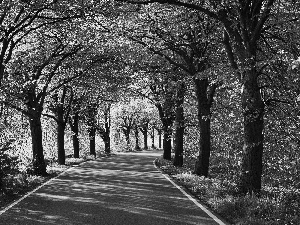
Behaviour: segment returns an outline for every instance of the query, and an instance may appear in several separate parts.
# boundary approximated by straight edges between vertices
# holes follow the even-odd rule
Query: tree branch
[[[270,14],[271,8],[273,5],[275,1],[276,0],[268,0],[267,4],[264,11],[263,12],[261,17],[256,26],[251,38],[250,43],[256,43],[256,42],[260,36],[264,25],[267,19],[269,18]],[[257,16],[256,14],[255,16]]]
[[[178,6],[182,6],[191,9],[199,11],[213,18],[218,19],[218,15],[208,9],[203,7],[202,6],[191,3],[179,1],[180,0],[147,0],[143,1],[139,0],[114,0],[118,2],[123,2],[133,4],[148,4],[155,3],[164,4],[168,4]]]
[[[11,108],[15,109],[20,112],[29,117],[30,115],[30,113],[26,110],[22,109],[22,108],[15,105],[9,102],[5,101],[2,101],[0,102],[7,106]]]
[[[42,114],[42,115],[53,119],[58,123],[59,122],[55,116],[49,114],[43,113]]]

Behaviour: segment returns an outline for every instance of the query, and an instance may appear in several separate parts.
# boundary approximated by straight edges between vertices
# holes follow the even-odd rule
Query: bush
[[[232,180],[232,178],[226,179],[221,176],[217,176],[217,174],[223,172],[222,167],[221,169],[216,165],[214,169],[217,178],[212,178],[199,177],[191,172],[190,168],[186,167],[187,162],[180,168],[173,166],[171,161],[168,161],[158,157],[155,162],[157,166],[174,178],[211,209],[228,220],[231,224],[244,225],[282,225],[280,224],[292,225],[299,224],[300,218],[300,191],[297,189],[289,189],[263,186],[261,197],[251,196],[247,195],[243,196],[238,195],[238,190],[236,185]]]
[[[13,175],[9,175],[3,180],[5,181],[4,190],[5,194],[9,195],[18,194],[22,194],[26,193],[28,184],[27,175],[26,173],[18,173],[20,174]]]
[[[19,162],[20,162],[17,156],[13,156],[7,152],[12,149],[11,144],[12,146],[13,140],[10,140],[5,143],[0,145],[0,191],[3,192],[7,191],[12,177],[20,173],[18,166]]]

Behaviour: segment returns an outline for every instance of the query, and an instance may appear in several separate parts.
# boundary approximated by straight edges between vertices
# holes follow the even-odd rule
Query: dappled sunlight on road
[[[165,179],[154,167],[152,163],[158,153],[148,152],[141,152],[137,153],[126,153],[106,158],[102,158],[84,163],[78,167],[72,168],[62,175],[30,196],[1,216],[1,220],[6,222],[1,224],[112,224],[116,225],[147,224],[215,224],[214,221],[203,212]]]

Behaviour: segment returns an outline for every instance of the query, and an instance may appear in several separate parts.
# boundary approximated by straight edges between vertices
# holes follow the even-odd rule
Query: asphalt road
[[[13,224],[24,225],[45,224],[68,225],[74,224],[121,225],[169,225],[202,224],[209,225],[218,224],[209,216],[190,200],[164,177],[153,165],[153,161],[157,155],[161,155],[161,151],[133,153],[127,153],[114,156],[86,162],[77,167],[73,167],[63,174],[50,182],[15,205],[0,216],[0,224],[8,225]]]

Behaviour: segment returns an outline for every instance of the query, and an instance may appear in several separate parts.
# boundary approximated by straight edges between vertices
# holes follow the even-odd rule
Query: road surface
[[[72,167],[60,176],[54,179],[7,210],[0,217],[0,224],[7,225],[13,224],[20,225],[48,224],[63,225],[85,225],[89,224],[106,225],[177,225],[194,224],[213,225],[218,224],[215,220],[204,212],[169,181],[153,166],[153,160],[163,152],[159,151],[143,151],[145,152],[117,154],[111,157],[86,162],[81,164],[77,167]]]

